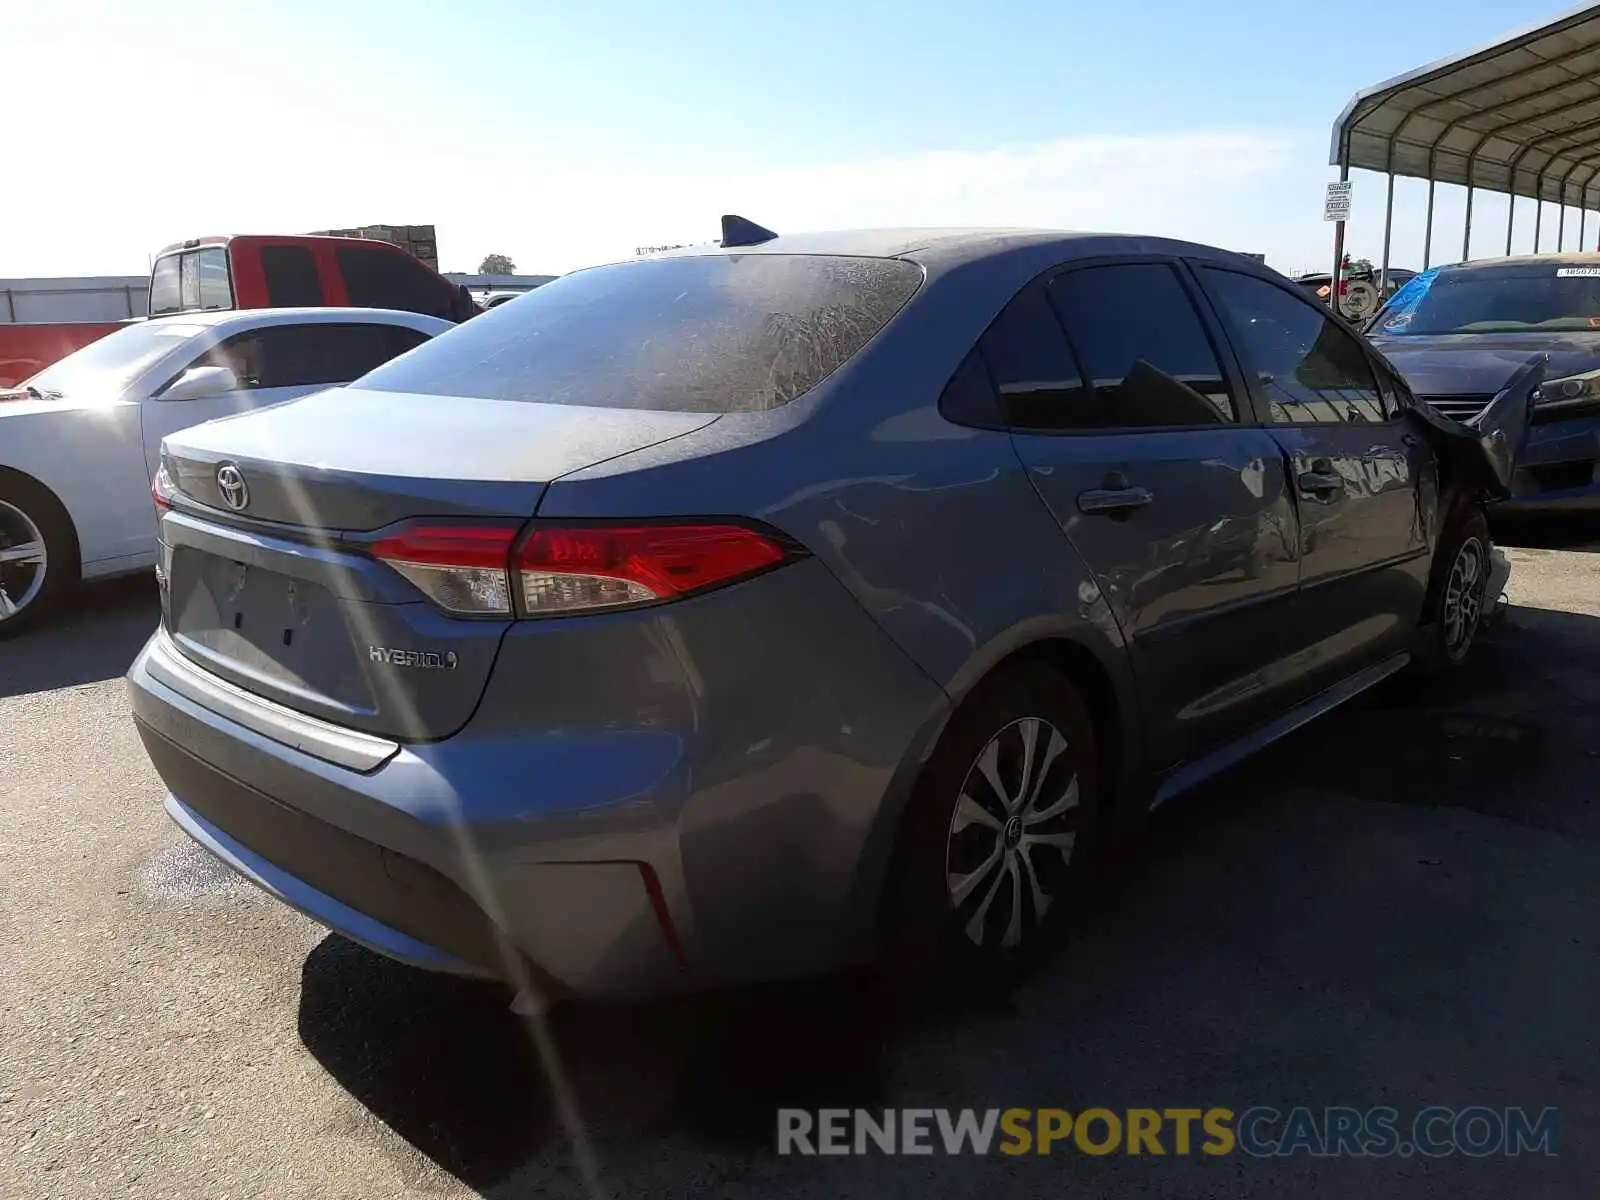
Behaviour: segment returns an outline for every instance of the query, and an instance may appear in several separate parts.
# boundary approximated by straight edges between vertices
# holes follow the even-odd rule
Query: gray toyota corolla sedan
[[[129,673],[134,714],[177,823],[208,850],[285,902],[368,947],[427,968],[504,978],[536,995],[624,995],[786,977],[876,958],[900,978],[999,985],[1067,918],[1097,845],[1162,802],[1417,659],[1458,664],[1505,577],[1479,505],[1503,486],[1535,379],[1522,379],[1470,429],[1420,409],[1378,354],[1286,280],[1240,255],[1162,239],[1017,231],[897,231],[778,237],[733,220],[723,245],[583,270],[491,311],[342,389],[169,436],[156,482],[162,533],[163,622]]]

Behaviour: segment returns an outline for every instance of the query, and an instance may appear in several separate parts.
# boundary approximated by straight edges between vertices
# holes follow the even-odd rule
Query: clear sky
[[[632,253],[634,246],[712,239],[720,212],[737,211],[781,231],[912,224],[1005,224],[1163,233],[1263,253],[1284,271],[1325,266],[1332,229],[1320,220],[1331,123],[1355,90],[1562,12],[1561,0],[1393,0],[1385,5],[1229,0],[1203,5],[1176,0],[990,0],[986,3],[819,0],[781,5],[702,0],[666,3],[559,0],[216,0],[178,4],[149,0],[0,0],[0,53],[8,77],[0,110],[0,276],[140,273],[159,245],[210,232],[289,232],[377,223],[435,223],[444,270],[473,270],[486,252],[508,253],[523,272],[555,272]],[[1382,224],[1382,180],[1358,175],[1351,249],[1377,258]],[[1422,183],[1400,184],[1394,262],[1419,265]],[[1434,260],[1459,258],[1462,192],[1440,191]],[[1504,202],[1480,199],[1484,252],[1503,234]]]

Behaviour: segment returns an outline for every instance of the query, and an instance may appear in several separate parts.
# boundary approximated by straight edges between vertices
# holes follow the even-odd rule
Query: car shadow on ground
[[[525,1018],[510,1011],[510,992],[497,985],[433,975],[396,964],[332,934],[312,950],[303,967],[299,1030],[304,1045],[356,1099],[434,1163],[476,1189],[491,1186],[534,1156],[564,1157],[571,1144],[553,1096],[564,1091],[591,1137],[685,1133],[698,1142],[747,1152],[770,1147],[775,1109],[781,1105],[856,1107],[879,1103],[886,1011],[868,980],[848,975],[667,1000],[562,1005],[545,1018]],[[543,1060],[531,1021],[542,1021],[559,1061]]]
[[[1557,549],[1584,552],[1600,552],[1600,516],[1571,516],[1545,519],[1494,517],[1491,528],[1495,541],[1502,545],[1536,549]]]
[[[0,698],[103,681],[121,676],[160,621],[159,599],[153,576],[148,573],[87,585],[69,600],[63,611],[39,625],[0,642]]]
[[[551,1173],[567,1169],[572,1147],[551,1096],[562,1089],[579,1115],[616,1191],[635,1191],[618,1146],[691,1144],[706,1155],[772,1157],[776,1107],[872,1107],[910,1102],[893,1048],[917,1040],[947,1047],[947,1060],[968,1061],[966,1088],[1007,1087],[1023,1068],[1055,1079],[1058,1031],[1005,1004],[984,1013],[892,1010],[863,977],[847,976],[670,1001],[558,1007],[546,1025],[561,1063],[553,1073],[502,988],[414,972],[330,935],[304,962],[298,1030],[304,1044],[350,1094],[428,1159],[476,1189],[491,1189],[514,1172],[524,1183],[530,1162]],[[1155,966],[1164,982],[1142,981],[1140,954],[1169,955],[1172,916],[1236,902],[1256,913],[1349,902],[1347,894],[1319,896],[1293,863],[1308,854],[1290,797],[1307,785],[1336,788],[1358,814],[1364,805],[1460,808],[1560,833],[1600,838],[1600,823],[1585,799],[1597,719],[1570,715],[1600,684],[1600,618],[1515,607],[1490,630],[1473,665],[1441,681],[1398,679],[1301,731],[1184,799],[1113,854],[1064,954],[1054,956],[1028,988],[1051,998],[1120,987],[1156,1007],[1236,985],[1210,975],[1226,966]],[[1154,1062],[1180,1061],[1193,1050],[1182,1023],[1144,1029]],[[1324,964],[1318,947],[1309,943],[1289,961],[1288,1012]],[[1256,1033],[1226,1025],[1210,1031],[1217,1055],[1245,1054]],[[1396,1065],[1394,1087],[1429,1086]],[[1415,936],[1425,947],[1438,934],[1419,923]],[[1108,1015],[1100,1023],[1113,1031],[1123,1018]]]

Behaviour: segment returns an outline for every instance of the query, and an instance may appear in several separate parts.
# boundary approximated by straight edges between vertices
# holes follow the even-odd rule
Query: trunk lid
[[[545,485],[560,476],[698,429],[716,419],[713,413],[651,411],[336,388],[279,405],[205,423],[168,436],[165,445],[169,473],[177,490],[210,507],[230,511],[216,480],[220,465],[233,463],[247,480],[249,517],[298,527],[347,531],[372,530],[412,516],[532,516]]]
[[[455,617],[434,606],[410,581],[370,553],[378,538],[415,519],[517,527],[532,518],[550,480],[709,424],[716,414],[656,412],[336,389],[300,400],[184,430],[165,439],[163,462],[175,507],[162,518],[163,625],[184,657],[253,694],[343,726],[410,741],[446,737],[464,725],[479,701],[510,617]]]

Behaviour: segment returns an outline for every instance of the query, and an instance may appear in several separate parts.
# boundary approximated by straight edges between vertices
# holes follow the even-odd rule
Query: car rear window
[[[654,259],[588,269],[557,279],[513,303],[495,308],[359,380],[361,389],[426,393],[545,403],[696,412],[761,411],[784,405],[816,385],[864,346],[912,296],[923,278],[920,267],[900,260],[831,256],[747,254]]]
[[[1557,261],[1425,272],[1401,287],[1368,329],[1369,333],[1396,337],[1426,335],[1517,332],[1530,331],[1577,332],[1600,331],[1600,262],[1592,265]]]

